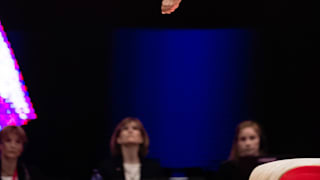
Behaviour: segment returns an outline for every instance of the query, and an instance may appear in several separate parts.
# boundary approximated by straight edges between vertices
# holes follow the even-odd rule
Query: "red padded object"
[[[290,170],[286,172],[281,176],[280,180],[320,180],[320,166],[302,166]]]

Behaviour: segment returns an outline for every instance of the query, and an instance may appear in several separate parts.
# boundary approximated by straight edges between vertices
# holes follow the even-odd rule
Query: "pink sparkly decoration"
[[[33,106],[28,95],[27,88],[24,82],[23,77],[16,60],[12,49],[8,40],[6,34],[0,20],[0,130],[4,127],[10,125],[15,125],[19,126],[27,124],[31,119],[36,119],[37,117],[34,111]]]

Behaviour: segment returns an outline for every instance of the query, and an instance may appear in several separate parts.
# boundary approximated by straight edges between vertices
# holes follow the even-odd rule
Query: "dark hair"
[[[229,160],[236,160],[239,158],[238,145],[239,134],[241,130],[248,127],[252,127],[258,135],[260,139],[259,154],[260,155],[262,155],[266,153],[266,142],[265,137],[263,131],[261,127],[257,122],[251,120],[247,120],[238,124],[235,131],[235,135],[233,141],[231,151],[229,156]]]
[[[140,146],[139,151],[139,156],[143,157],[147,155],[149,146],[149,137],[142,123],[138,118],[132,117],[126,117],[120,122],[119,122],[114,131],[111,137],[110,144],[110,148],[112,156],[117,156],[121,154],[121,150],[120,146],[117,142],[117,138],[118,138],[121,131],[124,126],[131,122],[136,122],[141,132],[142,138],[143,138],[143,142]]]

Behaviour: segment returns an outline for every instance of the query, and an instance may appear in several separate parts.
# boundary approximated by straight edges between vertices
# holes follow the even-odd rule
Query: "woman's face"
[[[23,143],[19,137],[16,134],[12,133],[10,134],[2,140],[2,144],[0,144],[1,154],[1,155],[11,159],[15,159],[19,157],[23,151]]]
[[[240,130],[240,132],[238,138],[238,147],[239,155],[240,157],[249,156],[258,156],[259,154],[260,142],[260,138],[259,136],[253,127],[247,127]]]
[[[143,143],[143,140],[141,132],[139,125],[135,122],[130,122],[123,126],[117,139],[117,143],[121,145],[137,144],[139,145]]]

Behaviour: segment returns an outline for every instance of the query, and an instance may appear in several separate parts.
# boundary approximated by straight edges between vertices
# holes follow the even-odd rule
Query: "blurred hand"
[[[181,1],[182,0],[162,0],[162,7],[161,5],[162,14],[170,14],[176,10],[178,8]]]

